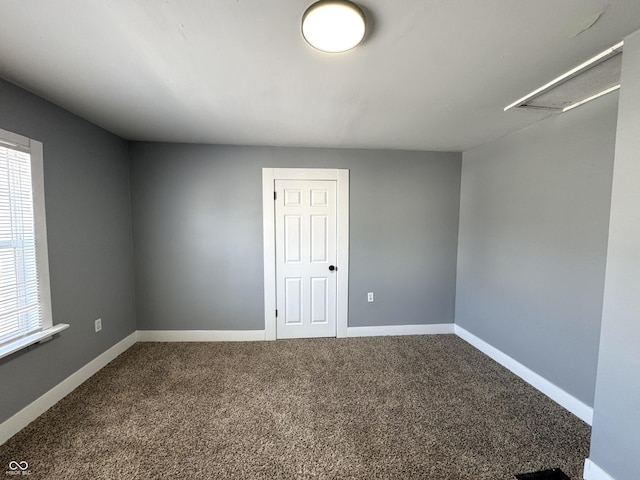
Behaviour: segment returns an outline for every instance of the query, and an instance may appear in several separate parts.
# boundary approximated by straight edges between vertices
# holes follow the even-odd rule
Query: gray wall
[[[0,128],[44,142],[44,175],[53,318],[54,323],[69,323],[70,327],[52,340],[0,360],[0,423],[8,418],[135,330],[129,188],[128,177],[128,149],[125,141],[15,86],[0,80]],[[94,319],[102,316],[103,332],[94,334]]]
[[[603,292],[618,94],[611,94],[560,116],[555,116],[493,142],[463,153],[456,312],[456,323],[589,405],[593,404]]]
[[[317,167],[350,169],[350,239],[349,326],[451,323],[454,319],[455,275],[461,155],[448,153],[366,150],[215,146],[172,144],[135,143],[131,145],[132,167],[131,171],[138,329],[222,329],[241,330],[264,329],[261,168],[266,167]],[[376,302],[367,304],[365,294],[370,291],[376,292]]]
[[[614,171],[608,256],[607,260],[601,340],[600,344],[590,459],[616,480],[636,480],[640,478],[639,441],[640,423],[640,31],[625,39]]]

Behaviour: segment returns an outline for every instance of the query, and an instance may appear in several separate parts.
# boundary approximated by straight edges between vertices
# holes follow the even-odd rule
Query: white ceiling
[[[359,47],[342,55],[317,52],[305,43],[300,32],[300,19],[312,0],[0,0],[0,76],[35,93],[127,139],[232,144],[387,148],[463,151],[540,120],[546,113],[516,110],[503,113],[504,106],[610,46],[640,27],[640,0],[360,0],[370,24],[370,32]]]

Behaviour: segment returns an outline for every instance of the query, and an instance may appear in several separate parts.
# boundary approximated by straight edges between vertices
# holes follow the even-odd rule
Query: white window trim
[[[36,235],[36,253],[39,282],[39,290],[43,322],[42,330],[20,338],[0,347],[0,359],[36,343],[45,341],[61,331],[69,327],[68,323],[53,325],[48,255],[44,184],[43,157],[43,147],[42,143],[17,134],[0,129],[0,144],[13,148],[29,151],[31,157],[32,187],[35,229]]]

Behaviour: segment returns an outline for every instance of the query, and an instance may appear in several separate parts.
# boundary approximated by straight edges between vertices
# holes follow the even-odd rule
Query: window
[[[0,129],[0,358],[32,344],[45,340],[69,326],[62,324],[53,327],[51,310],[44,202],[42,154],[42,143]]]

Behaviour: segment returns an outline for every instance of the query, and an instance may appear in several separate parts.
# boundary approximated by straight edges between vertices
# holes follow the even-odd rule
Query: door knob
[[[331,271],[337,270],[337,269],[334,265],[330,265],[329,268],[330,272]]]

